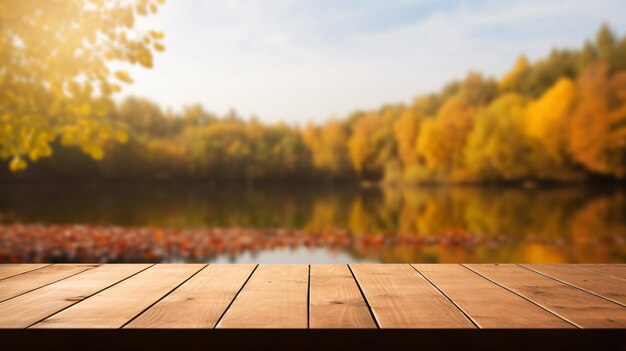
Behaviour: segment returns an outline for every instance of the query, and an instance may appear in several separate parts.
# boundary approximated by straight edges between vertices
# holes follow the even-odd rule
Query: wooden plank
[[[106,264],[101,266],[70,277],[6,301],[0,304],[0,328],[25,328],[52,315],[61,310],[81,301],[98,292],[150,266],[149,264]]]
[[[546,275],[603,297],[626,307],[626,280],[605,275],[578,268],[570,265],[558,264],[547,264],[543,265],[533,264],[524,264],[523,266],[535,271]]]
[[[55,264],[11,277],[0,281],[0,302],[4,301],[54,282],[93,268],[99,266],[94,264]]]
[[[575,328],[571,324],[517,295],[495,284],[458,264],[413,264],[413,266],[437,287],[471,318],[480,328]]]
[[[597,272],[618,278],[626,279],[626,265],[622,264],[578,264],[574,266],[576,266],[585,269]]]
[[[307,312],[308,306],[308,265],[280,265],[266,264],[258,267],[217,326],[219,328],[307,328],[308,320]]]
[[[119,328],[164,296],[206,265],[200,264],[157,264],[130,278],[42,321],[36,324],[30,328]]]
[[[257,265],[213,264],[201,271],[173,292],[143,313],[124,328],[213,328],[226,309],[233,300]]]
[[[0,264],[0,280],[8,278],[13,276],[44,267],[50,264]]]
[[[355,264],[350,266],[381,328],[474,328],[475,326],[444,296],[407,264]]]
[[[509,264],[468,264],[467,267],[480,274],[500,284],[582,328],[626,328],[626,309],[614,303],[549,278],[517,265]]]
[[[358,287],[347,265],[312,265],[310,273],[310,328],[373,328],[377,327]]]

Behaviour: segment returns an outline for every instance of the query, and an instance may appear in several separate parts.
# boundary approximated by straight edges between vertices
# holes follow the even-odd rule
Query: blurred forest
[[[480,182],[571,182],[595,180],[623,181],[626,176],[626,37],[616,37],[609,27],[604,24],[593,39],[578,49],[554,49],[548,57],[532,62],[521,55],[508,73],[499,80],[472,71],[464,79],[447,84],[440,92],[418,97],[410,104],[387,105],[376,110],[358,111],[339,119],[332,119],[321,125],[264,124],[255,118],[245,118],[233,111],[223,116],[217,116],[198,105],[186,107],[181,113],[165,111],[156,103],[145,99],[130,97],[111,107],[106,118],[128,135],[128,141],[110,139],[103,144],[104,157],[91,158],[78,148],[59,148],[60,141],[52,141],[53,154],[30,165],[26,171],[14,173],[5,166],[0,171],[1,181],[47,181],[64,180],[141,181],[194,180],[263,182],[268,181],[381,181],[389,183]]]

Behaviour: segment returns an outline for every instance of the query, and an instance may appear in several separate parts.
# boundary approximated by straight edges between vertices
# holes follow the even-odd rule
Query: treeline
[[[13,174],[4,169],[0,177],[6,180],[24,179],[172,180],[259,181],[367,180],[397,183],[451,182],[581,181],[593,178],[623,180],[626,175],[626,37],[617,38],[607,26],[602,26],[593,41],[587,41],[581,49],[553,50],[548,57],[531,63],[522,55],[510,71],[499,80],[473,72],[464,79],[447,84],[440,92],[416,98],[412,104],[387,105],[377,110],[356,112],[342,119],[332,119],[322,125],[293,126],[285,124],[266,125],[253,118],[246,119],[233,112],[221,117],[208,112],[199,105],[189,107],[178,113],[163,110],[155,103],[144,99],[129,98],[117,105],[108,117],[128,129],[129,141],[123,144],[112,142],[105,147],[103,160],[94,161],[77,150],[57,148],[53,156],[37,163],[24,172]]]

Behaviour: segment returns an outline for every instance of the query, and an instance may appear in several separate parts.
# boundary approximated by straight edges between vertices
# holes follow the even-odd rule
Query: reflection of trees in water
[[[185,186],[165,186],[157,188],[115,187],[108,189],[100,187],[75,189],[67,188],[34,189],[31,193],[23,189],[0,192],[0,213],[4,222],[42,222],[63,224],[86,223],[106,225],[167,227],[174,228],[296,228],[308,233],[348,231],[353,243],[341,248],[352,251],[356,256],[386,261],[419,262],[495,262],[626,261],[626,197],[623,189],[600,190],[564,187],[544,189],[456,187],[410,188],[371,188],[361,189],[345,186],[311,187],[301,186],[232,188],[212,186],[193,187]],[[449,245],[428,240],[444,236],[491,238],[495,240],[471,241],[472,245]],[[375,244],[378,237],[399,239],[416,237],[424,239],[420,244]]]
[[[385,261],[454,262],[561,262],[626,260],[626,220],[621,214],[626,213],[626,204],[623,191],[599,193],[584,189],[562,188],[545,190],[541,189],[498,188],[494,189],[474,188],[384,188],[382,198],[356,194],[349,211],[346,226],[353,235],[390,231],[398,235],[410,235],[429,236],[453,232],[506,237],[507,243],[496,248],[482,247],[470,249],[432,246],[418,249],[404,246],[385,248],[381,251],[373,250],[361,250],[360,255]],[[318,212],[331,213],[343,212],[338,207]],[[315,223],[314,228],[324,222],[316,218],[310,223]]]

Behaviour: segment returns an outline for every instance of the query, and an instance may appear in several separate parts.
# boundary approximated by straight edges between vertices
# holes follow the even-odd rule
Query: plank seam
[[[619,302],[594,292],[583,288],[573,284],[551,276],[549,275],[526,266],[525,265],[517,264],[519,266],[528,270],[546,277],[561,283],[577,289],[605,300],[618,305],[622,307],[626,307],[626,305],[623,304]]]
[[[584,270],[590,272],[594,273],[599,274],[617,279],[623,280],[626,281],[626,279],[604,272],[593,269],[595,268],[588,267],[584,267],[579,265],[573,264],[575,265],[570,265],[576,268]]]
[[[94,267],[91,267],[84,270],[67,276],[59,279],[40,286],[36,288],[23,292],[17,295],[11,297],[4,300],[0,300],[0,304],[4,302],[31,292],[42,288],[55,283],[82,273],[89,270],[96,268],[100,266],[100,264],[99,264]],[[33,272],[34,270],[30,271],[25,273]]]
[[[120,283],[142,272],[155,265],[156,264],[151,264],[145,268],[126,277],[87,296],[84,299],[76,301],[73,303],[39,320],[25,327],[27,329],[53,316],[79,303],[83,302],[91,297]]]
[[[192,278],[207,267],[208,267],[208,264],[205,264],[204,266],[184,280],[154,302],[141,311],[132,318],[126,322],[119,328],[117,329],[122,329],[127,325],[136,319],[159,302],[169,295]]]
[[[377,329],[381,329],[381,328],[375,315],[370,303],[369,302],[359,282],[350,265],[348,263],[347,266],[358,288],[371,316],[375,324]]]
[[[509,291],[525,300],[542,309],[562,320],[570,324],[579,329],[582,329],[582,327],[544,306],[507,287],[506,286],[495,281],[487,277],[472,269],[464,264],[459,264],[462,266],[481,277],[500,287],[505,289],[505,290]]]
[[[238,291],[217,320],[214,326],[213,325],[213,329],[216,329],[219,324],[226,314],[236,299],[240,294],[259,266],[259,264],[257,264],[251,272]]]
[[[478,323],[467,313],[455,302],[444,292],[429,279],[421,272],[415,267],[411,264],[408,265],[414,270],[421,276],[429,283],[440,293],[445,297],[477,328],[482,329]]]
[[[39,267],[23,272],[19,273],[9,276],[5,277],[1,279],[0,280],[0,281],[18,276],[24,274],[32,272],[43,268],[51,266],[51,264],[44,264],[43,266]]]

